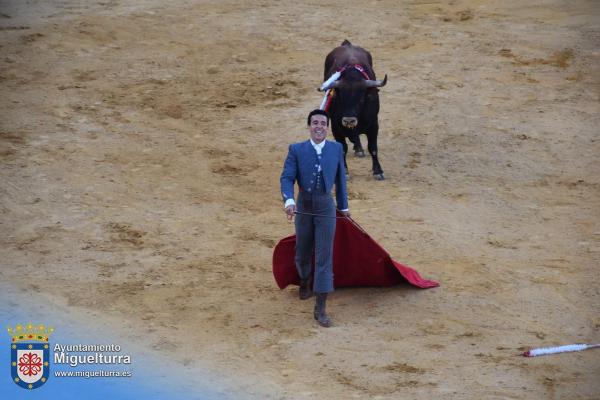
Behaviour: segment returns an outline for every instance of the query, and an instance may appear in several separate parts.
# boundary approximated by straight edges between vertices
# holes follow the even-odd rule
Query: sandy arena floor
[[[81,1],[4,1],[0,1],[0,279],[22,289],[22,295],[67,305],[74,315],[91,315],[101,321],[123,321],[111,330],[144,329],[143,345],[192,369],[208,366],[229,379],[238,390],[260,399],[599,399],[600,350],[531,359],[517,356],[527,348],[581,342],[600,342],[600,135],[600,4],[596,1],[356,1],[333,2],[265,1]],[[346,38],[372,51],[377,76],[389,75],[388,85],[381,90],[380,159],[388,180],[372,180],[369,159],[349,156],[351,209],[353,216],[392,256],[442,284],[440,288],[421,291],[408,287],[340,289],[332,296],[329,307],[336,327],[320,329],[312,319],[312,302],[299,302],[296,289],[278,290],[271,275],[271,253],[277,240],[294,232],[282,213],[278,180],[288,143],[306,139],[305,115],[322,101],[315,88],[321,83],[324,56]]]

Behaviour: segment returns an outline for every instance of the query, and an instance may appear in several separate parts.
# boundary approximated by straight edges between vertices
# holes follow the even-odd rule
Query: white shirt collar
[[[324,146],[326,142],[326,140],[323,140],[321,143],[317,144],[311,139],[310,140],[311,144],[316,151],[318,155],[320,155]]]

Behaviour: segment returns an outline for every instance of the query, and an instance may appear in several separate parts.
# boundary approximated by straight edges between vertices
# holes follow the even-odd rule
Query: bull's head
[[[325,91],[329,89],[336,89],[336,97],[338,102],[339,110],[341,110],[341,123],[344,128],[352,130],[358,126],[358,118],[364,105],[368,89],[383,87],[387,82],[387,75],[381,80],[376,80],[364,79],[360,72],[353,68],[347,70],[339,79],[332,82],[327,82],[318,89],[321,91]]]

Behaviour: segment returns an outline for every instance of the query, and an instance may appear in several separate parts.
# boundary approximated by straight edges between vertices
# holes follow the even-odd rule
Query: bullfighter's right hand
[[[288,220],[293,220],[296,210],[296,206],[294,205],[289,205],[289,206],[285,208],[285,212],[287,215]]]

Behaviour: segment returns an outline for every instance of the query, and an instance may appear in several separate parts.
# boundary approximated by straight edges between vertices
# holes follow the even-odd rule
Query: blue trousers
[[[315,266],[313,291],[317,293],[328,293],[334,291],[333,282],[333,268],[332,264],[333,254],[333,245],[336,223],[336,213],[332,195],[324,193],[311,194],[301,190],[298,197],[297,210],[301,212],[328,216],[326,217],[319,217],[297,214],[295,218],[296,246],[295,262],[298,273],[301,279],[306,279],[310,277],[313,248],[315,256]]]

